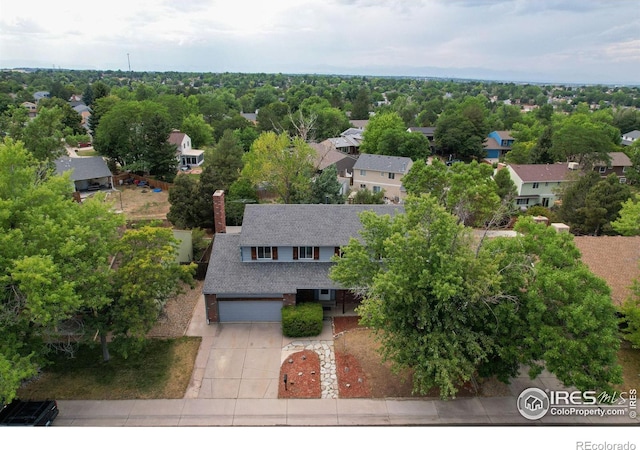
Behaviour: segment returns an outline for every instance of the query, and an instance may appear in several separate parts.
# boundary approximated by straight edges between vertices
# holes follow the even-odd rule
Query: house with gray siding
[[[286,305],[294,305],[299,302],[318,302],[325,308],[344,308],[345,304],[358,302],[352,294],[329,279],[329,270],[333,266],[332,257],[340,255],[340,247],[348,244],[351,237],[358,237],[361,226],[359,213],[369,210],[379,214],[393,214],[404,211],[401,206],[387,205],[308,204],[246,204],[243,223],[239,233],[227,233],[224,225],[218,221],[211,256],[203,288],[207,322],[245,322],[249,321],[276,322],[281,321],[281,308]],[[223,215],[224,194],[218,191],[214,195],[214,215]]]

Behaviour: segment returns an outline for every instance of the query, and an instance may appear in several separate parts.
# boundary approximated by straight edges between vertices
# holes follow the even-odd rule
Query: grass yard
[[[112,353],[109,363],[102,363],[102,353],[100,347],[82,346],[73,360],[63,356],[55,358],[53,364],[45,369],[41,375],[18,391],[18,397],[26,399],[31,398],[54,398],[60,400],[174,399],[183,398],[189,383],[200,343],[201,337],[181,337],[173,339],[151,339],[145,350],[140,355],[128,357],[127,361]]]
[[[96,151],[92,149],[86,150],[80,150],[80,149],[76,151],[76,154],[79,156],[99,156],[99,153]]]

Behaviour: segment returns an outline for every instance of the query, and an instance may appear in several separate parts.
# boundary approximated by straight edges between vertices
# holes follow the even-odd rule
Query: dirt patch
[[[134,185],[128,186],[124,186],[119,186],[116,190],[109,193],[107,200],[112,202],[114,209],[122,211],[128,220],[159,219],[165,219],[170,208],[170,204],[168,200],[168,191],[163,190],[159,192],[155,192],[151,187],[138,187]]]
[[[158,320],[150,332],[148,333],[148,337],[162,337],[167,338],[184,336],[186,332],[193,315],[194,309],[201,298],[203,282],[202,280],[197,280],[193,289],[187,284],[182,285],[183,292],[177,296],[168,300]]]

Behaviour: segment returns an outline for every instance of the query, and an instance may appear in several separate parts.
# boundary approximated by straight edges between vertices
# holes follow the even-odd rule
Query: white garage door
[[[219,318],[220,322],[281,322],[281,316],[282,300],[266,301],[244,300],[237,300],[233,301],[218,301],[219,313]]]

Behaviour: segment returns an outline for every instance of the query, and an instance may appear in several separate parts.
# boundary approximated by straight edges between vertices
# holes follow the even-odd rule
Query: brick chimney
[[[214,226],[214,231],[216,234],[221,233],[226,233],[226,222],[225,209],[224,190],[217,190],[213,195],[213,204]]]

